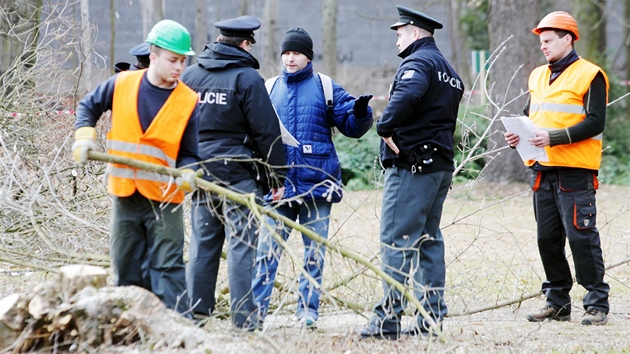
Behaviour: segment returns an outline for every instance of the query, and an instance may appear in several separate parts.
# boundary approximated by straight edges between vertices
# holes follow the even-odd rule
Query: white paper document
[[[278,119],[280,127],[281,133],[282,141],[284,144],[292,146],[297,147],[299,146],[299,142],[294,138],[286,128],[280,119]]]
[[[516,150],[524,161],[529,160],[534,160],[544,162],[549,161],[546,151],[543,147],[536,147],[530,144],[528,140],[532,138],[536,137],[535,133],[538,129],[528,117],[524,116],[514,116],[512,117],[501,117],[501,120],[507,132],[513,133],[519,136],[520,140],[516,146]]]
[[[286,128],[279,117],[277,113],[277,111],[275,111],[275,107],[274,105],[274,110],[278,119],[279,124],[281,132],[282,143],[291,146],[298,147],[299,143],[291,134]]]

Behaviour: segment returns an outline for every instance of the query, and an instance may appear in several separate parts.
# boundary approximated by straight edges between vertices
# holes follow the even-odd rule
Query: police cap
[[[433,33],[435,29],[440,29],[444,26],[438,21],[422,12],[414,10],[398,5],[397,9],[399,16],[398,22],[397,22],[389,27],[395,31],[399,27],[410,24],[421,28]]]
[[[129,54],[136,57],[149,56],[150,54],[150,45],[148,42],[144,42],[140,44],[133,47],[129,50]]]
[[[246,15],[235,18],[219,21],[214,24],[215,27],[219,29],[221,34],[227,36],[236,37],[240,37],[248,39],[252,43],[256,43],[253,30],[260,29],[261,23],[257,17]]]

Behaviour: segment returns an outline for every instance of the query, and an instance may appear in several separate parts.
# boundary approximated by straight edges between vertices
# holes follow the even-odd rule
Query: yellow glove
[[[75,162],[78,166],[82,166],[86,163],[87,159],[87,152],[90,150],[96,150],[96,129],[93,127],[80,127],[75,132],[75,141],[72,147],[72,151]]]
[[[180,177],[177,177],[175,181],[177,185],[180,190],[186,193],[191,193],[197,189],[195,178],[203,176],[203,171],[204,170],[200,169],[196,171],[186,168],[181,170],[182,173]]]

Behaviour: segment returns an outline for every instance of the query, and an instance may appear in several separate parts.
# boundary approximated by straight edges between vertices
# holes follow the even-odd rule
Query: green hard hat
[[[175,53],[183,55],[194,55],[195,53],[191,47],[191,38],[189,33],[186,28],[177,22],[170,20],[162,20],[155,24],[147,36],[146,42],[150,43],[157,46]]]

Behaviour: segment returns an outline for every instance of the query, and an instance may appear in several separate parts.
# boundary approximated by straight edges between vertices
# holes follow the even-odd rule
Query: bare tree
[[[502,52],[492,54],[498,57],[491,70],[490,83],[482,83],[486,88],[491,101],[498,103],[491,107],[492,117],[522,114],[522,109],[525,103],[528,77],[531,70],[539,64],[541,55],[538,49],[538,40],[531,32],[539,20],[541,1],[535,0],[524,2],[520,2],[509,0],[490,0],[488,29],[490,34],[490,48],[491,52],[500,47],[504,41],[508,40],[505,44],[505,48]],[[490,155],[486,160],[487,165],[482,174],[485,179],[497,182],[526,181],[529,176],[518,153],[507,150],[503,150],[498,153]],[[488,152],[506,146],[503,136],[504,129],[499,120],[495,119],[490,122],[491,130],[486,148]]]
[[[10,1],[2,0],[0,4],[0,40],[1,47],[0,66],[0,98],[6,98],[19,86],[25,85],[32,86],[32,82],[18,78],[24,78],[22,73],[35,65],[36,57],[35,53],[39,32],[37,28],[42,4],[42,0],[26,0]],[[12,102],[10,99],[5,101]]]
[[[110,62],[114,63],[113,62],[115,55],[116,23],[116,19],[115,0],[110,0],[110,24],[111,28],[110,33],[110,43],[109,54]],[[114,65],[110,65],[109,72],[110,70],[110,75],[114,75]]]
[[[238,14],[239,16],[248,15],[249,13],[249,0],[241,0],[239,4]]]
[[[206,0],[196,0],[196,9],[197,9],[195,21],[195,33],[194,42],[193,46],[197,56],[202,52],[208,42],[207,31],[207,23],[208,17],[207,4]]]
[[[626,71],[626,79],[630,79],[630,65],[627,64],[630,62],[630,0],[625,0],[624,3],[624,39],[625,53],[626,67],[625,65]]]
[[[452,62],[451,62],[466,84],[470,82],[471,73],[467,55],[469,53],[469,49],[466,44],[465,37],[463,33],[459,19],[461,15],[461,10],[464,5],[462,0],[450,0],[447,4],[449,15],[449,22],[451,25],[449,29],[451,50],[453,57]]]
[[[262,59],[263,69],[268,69],[271,73],[275,72],[274,68],[276,68],[279,57],[278,52],[278,46],[276,36],[278,29],[278,0],[266,0],[264,5],[263,14],[263,22],[262,29],[264,37],[263,52]]]
[[[93,46],[92,43],[92,38],[90,22],[89,0],[81,0],[80,3],[81,14],[82,36],[81,45],[82,43],[81,52],[82,56],[81,63],[82,70],[81,81],[81,91],[87,91],[91,89],[92,75],[92,63],[91,58]]]
[[[624,0],[624,23],[625,25],[624,29],[625,61],[626,63],[625,68],[625,76],[626,84],[630,86],[630,0]],[[630,103],[626,103],[626,111],[630,117]]]
[[[215,22],[221,20],[222,18],[221,10],[222,8],[221,4],[221,0],[215,0],[214,4],[215,14]]]
[[[333,77],[336,77],[337,53],[336,43],[337,33],[336,27],[337,21],[337,0],[324,0],[323,3],[323,49],[322,51],[324,72]]]
[[[145,38],[152,27],[156,23],[164,19],[164,13],[163,4],[162,0],[141,0],[143,28],[143,38]]]
[[[579,25],[580,31],[580,40],[576,43],[577,51],[588,60],[592,61],[601,65],[605,65],[607,42],[606,29],[607,17],[605,9],[606,5],[606,0],[574,0],[573,13]]]
[[[51,269],[77,256],[84,260],[91,257],[79,253],[90,253],[97,248],[100,255],[106,246],[101,237],[106,234],[107,215],[101,214],[103,218],[92,218],[100,236],[82,236],[72,221],[60,221],[77,208],[74,196],[84,201],[92,198],[87,190],[76,183],[76,177],[83,171],[71,169],[67,146],[63,148],[71,136],[73,112],[79,90],[82,65],[77,65],[85,54],[81,41],[83,37],[83,26],[77,16],[74,1],[43,2],[28,0],[13,2],[2,0],[0,4],[1,16],[12,20],[13,31],[0,30],[3,43],[15,43],[14,50],[20,45],[24,53],[12,57],[9,62],[1,61],[7,68],[0,76],[0,172],[3,177],[0,183],[0,202],[3,206],[0,221],[0,259],[10,259],[23,267],[30,258],[35,269]],[[64,240],[54,240],[54,235],[60,234],[62,229],[78,231],[77,238],[73,236]],[[105,264],[106,258],[97,254],[98,263]],[[51,198],[47,202],[39,198],[45,195]],[[87,215],[89,209],[83,209],[80,214]],[[80,251],[71,244],[81,244]],[[106,195],[103,189],[99,194]]]

